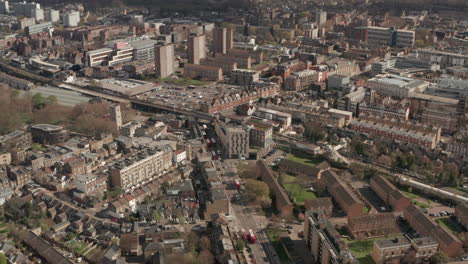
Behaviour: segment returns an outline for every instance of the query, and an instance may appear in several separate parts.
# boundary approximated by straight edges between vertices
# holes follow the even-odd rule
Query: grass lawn
[[[303,154],[299,155],[295,154],[288,154],[286,157],[286,159],[300,163],[305,164],[303,165],[315,166],[317,163],[312,155]],[[308,157],[309,156],[311,157]]]
[[[449,217],[445,217],[447,218],[441,218],[437,219],[437,222],[447,230],[457,235],[462,232],[464,232],[463,228],[456,222],[452,219]]]
[[[287,255],[287,253],[284,248],[280,240],[280,235],[282,231],[278,229],[271,229],[271,228],[266,230],[266,233],[272,244],[275,249],[276,252],[281,260],[281,263],[289,264],[291,262]]]
[[[84,249],[88,246],[86,245],[88,244],[73,240],[72,241],[68,241],[67,244],[72,250],[80,254],[82,254]]]
[[[428,204],[414,200],[411,202],[421,208],[428,209],[426,208],[430,208],[432,207]]]
[[[293,202],[299,205],[303,205],[305,199],[313,199],[317,198],[317,195],[313,192],[308,192],[302,185],[295,183],[288,183],[283,185],[286,191],[289,195]]]

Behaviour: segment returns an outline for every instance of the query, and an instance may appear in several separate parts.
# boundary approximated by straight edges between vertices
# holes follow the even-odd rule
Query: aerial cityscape
[[[468,264],[468,0],[34,0],[0,0],[0,264],[427,264]]]

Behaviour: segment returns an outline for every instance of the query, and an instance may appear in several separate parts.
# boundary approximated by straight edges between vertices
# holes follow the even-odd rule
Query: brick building
[[[279,183],[273,171],[266,165],[264,161],[260,160],[256,164],[256,176],[261,178],[269,187],[271,192],[274,196],[275,206],[279,212],[281,217],[293,217],[293,205],[289,198],[287,193]]]
[[[373,191],[388,205],[396,212],[400,212],[404,210],[412,201],[407,197],[383,176],[378,175],[370,179],[370,186]]]
[[[410,239],[405,236],[399,236],[394,238],[374,241],[372,253],[372,258],[376,264],[393,263],[412,263],[416,264],[423,263],[428,263],[429,258],[438,251],[438,243],[432,237],[425,237]]]
[[[347,222],[347,228],[350,233],[356,238],[362,238],[378,236],[384,236],[400,232],[397,230],[396,217],[391,213],[380,213],[378,214],[366,215],[362,216],[352,217],[348,217]]]
[[[429,127],[411,123],[409,122],[403,122],[387,119],[367,117],[362,116],[358,119],[354,119],[350,125],[352,130],[372,136],[378,136],[390,140],[402,142],[424,147],[428,149],[434,149],[440,141],[441,129],[436,127]]]
[[[461,241],[451,233],[440,226],[431,219],[418,208],[415,205],[411,204],[405,208],[404,212],[404,217],[408,222],[410,226],[414,229],[420,234],[426,236],[430,236],[436,240],[439,244],[439,250],[445,253],[450,257],[458,256],[463,253],[463,245]]]
[[[364,206],[362,202],[353,194],[349,187],[345,186],[338,178],[335,172],[328,170],[323,173],[319,183],[328,191],[328,193],[332,196],[334,200],[348,217],[362,216],[364,213]]]
[[[455,215],[459,223],[463,226],[468,230],[468,205],[463,203],[461,203],[455,207]]]
[[[333,211],[333,203],[331,198],[329,197],[320,197],[322,198],[310,199],[306,199],[304,202],[304,206],[307,212],[308,211],[312,210],[314,212],[322,212],[325,216],[329,217],[332,215]]]
[[[184,77],[187,77],[193,79],[200,79],[212,81],[219,81],[223,80],[223,73],[222,68],[214,66],[203,65],[193,64],[185,64],[184,69]]]
[[[236,92],[237,93],[230,93],[222,95],[218,98],[213,99],[211,102],[206,102],[202,104],[201,109],[203,112],[210,113],[216,113],[225,110],[234,108],[240,105],[248,103],[262,97],[270,97],[276,95],[279,91],[279,86],[275,84],[271,83],[265,83],[265,85],[254,86],[245,89],[240,95]]]

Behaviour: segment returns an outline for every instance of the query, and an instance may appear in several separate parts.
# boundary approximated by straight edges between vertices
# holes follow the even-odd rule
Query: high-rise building
[[[213,32],[213,36],[214,52],[216,53],[220,53],[225,54],[231,49],[233,49],[233,29],[227,28],[215,28]]]
[[[235,157],[240,158],[244,157],[244,158],[248,157],[249,153],[249,132],[241,127],[235,127],[229,126],[224,123],[220,122],[215,122],[215,131],[221,143],[224,152],[228,158],[233,158]]]
[[[322,10],[320,10],[316,12],[316,24],[319,26],[324,25],[327,20],[327,12]]]
[[[116,104],[118,105],[112,105],[110,109],[111,115],[112,120],[116,123],[117,128],[119,129],[122,127],[123,123],[121,113],[120,105]]]
[[[0,13],[3,14],[8,14],[9,12],[9,1],[5,1],[1,0],[0,3]]]
[[[191,64],[200,64],[200,59],[206,58],[206,54],[205,50],[206,44],[206,38],[204,34],[199,34],[201,35],[193,35],[189,36],[188,43],[188,62]]]
[[[70,27],[74,27],[78,26],[78,25],[80,21],[80,14],[78,11],[74,11],[72,12],[66,13],[63,18],[63,22],[65,26]]]
[[[393,27],[389,28],[379,27],[367,27],[367,42],[371,44],[378,45],[394,46],[403,47],[413,47],[415,39],[415,31],[405,30],[398,30]]]
[[[172,44],[163,44],[161,45],[157,45],[156,44],[154,53],[155,57],[155,71],[158,77],[163,78],[169,77],[170,75],[174,73],[174,45]]]
[[[45,20],[48,21],[53,22],[51,23],[58,22],[60,19],[60,12],[58,10],[50,9],[46,9],[45,12]]]

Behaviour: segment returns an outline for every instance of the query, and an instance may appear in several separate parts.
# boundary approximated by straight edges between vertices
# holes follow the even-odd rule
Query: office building
[[[307,211],[306,213],[304,225],[304,238],[308,250],[310,250],[312,257],[312,263],[327,264],[355,264],[359,263],[352,255],[347,245],[343,240],[341,236],[335,228],[333,224],[329,221],[325,215],[319,212]]]
[[[218,27],[213,30],[213,44],[214,52],[217,53],[226,54],[229,50],[233,48],[233,29],[229,28],[222,28]]]
[[[389,96],[399,98],[407,98],[415,93],[421,93],[426,90],[430,83],[424,81],[401,76],[389,74],[383,74],[379,75],[367,81],[367,88],[370,88],[374,90],[379,94],[385,96]]]
[[[35,19],[35,13],[37,9],[41,9],[41,5],[38,3],[32,2],[28,2],[24,1],[22,2],[12,3],[13,11],[14,15],[19,16],[34,17]]]
[[[185,64],[184,69],[184,76],[193,79],[201,79],[211,81],[219,81],[223,80],[223,72],[221,68],[213,66],[202,65],[192,64]]]
[[[432,50],[416,50],[416,57],[421,60],[430,62],[435,64],[439,64],[441,69],[444,69],[448,67],[459,66],[468,66],[468,55],[464,54],[455,53],[442,51]]]
[[[193,35],[189,36],[188,41],[188,62],[191,64],[200,64],[200,60],[206,58],[206,38],[205,34],[201,34],[199,35]]]
[[[165,78],[171,76],[174,72],[174,65],[175,61],[174,50],[174,45],[172,44],[164,44],[160,45],[156,45],[155,48],[154,52],[155,62],[155,71],[157,76],[161,78]]]
[[[89,51],[86,52],[86,58],[87,66],[91,67],[103,65],[105,61],[107,61],[110,55],[112,54],[113,50],[109,48],[103,48],[101,49]]]
[[[147,61],[154,60],[154,53],[156,41],[151,39],[144,39],[146,40],[141,40],[128,42],[128,45],[132,46],[134,48],[133,53],[133,59],[137,61]]]
[[[273,139],[273,127],[272,125],[259,120],[253,119],[250,120],[246,122],[246,124],[249,128],[250,133],[249,136],[249,142],[250,146],[261,148],[268,148],[272,146],[274,144]]]
[[[147,148],[140,150],[135,153],[131,153],[114,162],[110,167],[110,172],[112,185],[117,186],[126,191],[137,188],[161,176],[171,168],[172,164],[172,149],[168,146],[161,148]]]
[[[231,72],[230,81],[230,83],[238,85],[251,85],[256,82],[260,80],[260,76],[259,72],[253,70],[241,69],[236,69]]]
[[[397,59],[388,59],[381,61],[372,63],[371,66],[371,72],[373,75],[382,74],[386,72],[388,68],[394,68],[396,64]]]
[[[26,34],[29,36],[40,33],[45,32],[50,32],[50,30],[52,27],[52,23],[50,22],[44,22],[46,23],[37,24],[29,26],[25,28]]]
[[[69,27],[77,27],[80,21],[80,15],[79,11],[73,11],[71,12],[65,13],[63,17],[63,22],[64,26]]]
[[[18,20],[17,24],[17,28],[21,30],[24,30],[26,27],[31,26],[36,24],[36,20],[33,18],[29,18],[25,17]]]
[[[327,20],[327,12],[323,10],[320,10],[316,12],[316,24],[319,26],[324,25]]]
[[[223,151],[228,158],[247,158],[249,154],[249,132],[241,127],[233,127],[229,126],[222,122],[215,122],[215,131],[220,141]]]
[[[269,109],[259,107],[254,114],[254,115],[263,119],[272,120],[280,122],[283,127],[283,128],[287,128],[291,126],[292,119],[292,115],[288,113],[285,113]]]
[[[367,39],[365,39],[368,43],[376,45],[388,46],[409,47],[413,47],[415,39],[415,31],[403,30],[398,30],[393,27],[389,28],[377,27],[367,27]]]
[[[34,17],[37,23],[38,22],[44,21],[44,10],[39,8],[35,8],[37,9],[32,9],[32,17]]]
[[[45,20],[53,23],[58,22],[60,19],[60,12],[58,10],[50,9],[46,9],[45,12]]]

